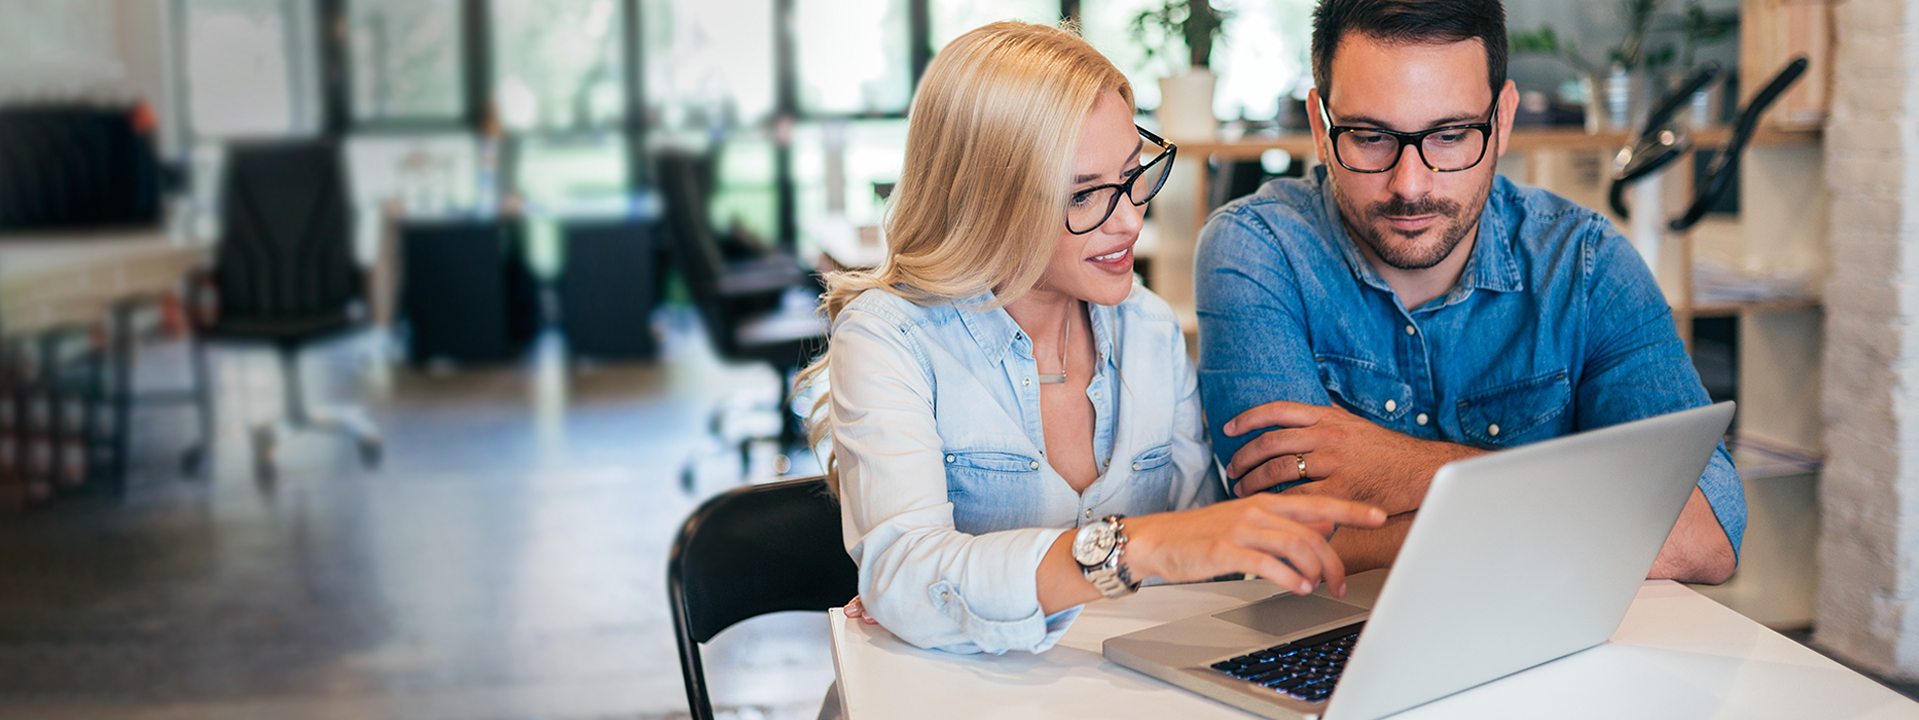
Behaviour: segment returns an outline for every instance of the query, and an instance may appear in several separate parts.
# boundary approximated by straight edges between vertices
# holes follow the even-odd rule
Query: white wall
[[[1919,155],[1919,36],[1919,0],[1846,0],[1835,5],[1838,26],[1831,114],[1825,133],[1826,181],[1832,193],[1830,229],[1831,274],[1826,286],[1827,316],[1823,394],[1828,460],[1822,477],[1819,593],[1815,604],[1815,643],[1860,666],[1896,678],[1919,679],[1919,331]]]

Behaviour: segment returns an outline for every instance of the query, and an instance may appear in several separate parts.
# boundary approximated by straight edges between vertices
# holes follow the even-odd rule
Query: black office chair
[[[672,239],[675,258],[718,353],[728,359],[767,362],[778,370],[782,379],[780,401],[781,431],[779,437],[783,450],[803,438],[797,416],[791,412],[791,376],[826,346],[826,328],[814,305],[822,287],[791,255],[776,251],[741,259],[727,259],[706,218],[713,185],[710,161],[685,151],[667,150],[659,153],[657,178],[666,204],[665,226]],[[812,299],[802,307],[792,308],[786,298],[796,294]]]
[[[858,593],[857,569],[843,546],[839,507],[829,493],[824,478],[814,477],[735,488],[706,502],[687,519],[671,551],[668,567],[668,592],[691,716],[696,720],[713,719],[699,646],[738,622],[769,613],[796,610],[823,611],[843,605]]]
[[[266,481],[275,477],[274,448],[287,431],[311,429],[346,435],[355,441],[365,467],[377,466],[382,446],[371,425],[358,418],[316,416],[308,410],[298,377],[298,353],[306,345],[346,334],[364,322],[364,279],[351,251],[353,224],[339,148],[329,140],[298,140],[231,147],[227,160],[221,203],[223,227],[212,271],[191,283],[189,304],[194,316],[193,365],[202,419],[203,444],[190,450],[183,462],[195,472],[208,459],[214,436],[212,386],[206,363],[206,341],[270,344],[278,355],[284,391],[284,416],[281,421],[257,426],[252,433],[256,477]]]

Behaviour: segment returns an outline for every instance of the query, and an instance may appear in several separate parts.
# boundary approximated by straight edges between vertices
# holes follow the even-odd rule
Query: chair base
[[[309,432],[331,434],[346,437],[354,442],[363,467],[368,470],[378,469],[383,453],[383,444],[372,424],[360,417],[322,414],[299,419],[287,418],[255,426],[251,432],[255,477],[261,481],[271,481],[277,477],[276,451],[282,440],[298,432]]]
[[[276,344],[275,350],[280,364],[285,413],[280,419],[255,425],[250,431],[253,468],[256,481],[271,482],[277,478],[276,453],[283,440],[297,433],[308,432],[330,434],[353,440],[363,467],[368,470],[377,469],[383,457],[383,443],[375,426],[357,412],[348,413],[341,410],[315,412],[308,410],[299,380],[297,351],[293,344]],[[181,454],[182,471],[192,476],[203,476],[210,463],[215,427],[212,418],[212,379],[208,373],[204,342],[195,342],[194,365],[201,407],[202,440]]]

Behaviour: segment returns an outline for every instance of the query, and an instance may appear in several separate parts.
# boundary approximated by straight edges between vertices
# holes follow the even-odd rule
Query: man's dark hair
[[[1312,41],[1313,79],[1323,99],[1330,90],[1330,71],[1337,46],[1344,36],[1356,34],[1390,43],[1443,44],[1478,38],[1483,43],[1487,57],[1489,86],[1496,97],[1506,83],[1508,44],[1503,6],[1500,0],[1323,0],[1315,11]]]

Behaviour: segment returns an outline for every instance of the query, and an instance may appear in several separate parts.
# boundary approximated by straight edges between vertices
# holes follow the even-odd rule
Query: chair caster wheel
[[[367,439],[359,442],[359,453],[363,467],[368,470],[378,469],[383,457],[383,446],[376,440]]]
[[[191,477],[202,477],[206,461],[206,452],[204,446],[194,446],[182,452],[180,459],[180,467],[182,474]]]

